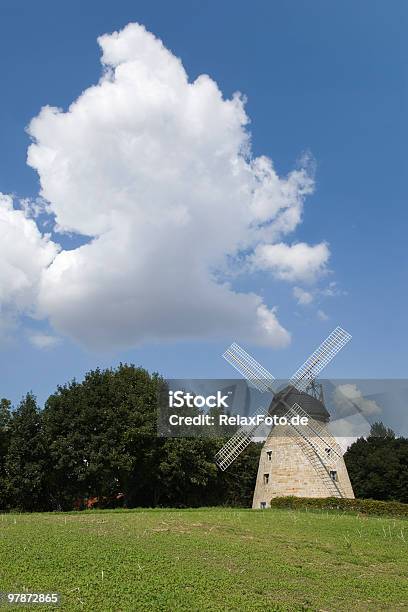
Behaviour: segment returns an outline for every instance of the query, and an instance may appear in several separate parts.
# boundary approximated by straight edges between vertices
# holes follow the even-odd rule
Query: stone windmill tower
[[[253,501],[253,508],[268,508],[271,498],[291,495],[305,497],[330,497],[353,498],[354,495],[339,445],[329,431],[328,426],[330,416],[324,405],[322,389],[316,382],[316,377],[352,337],[338,326],[295,373],[286,387],[277,393],[272,388],[273,376],[235,343],[224,353],[224,357],[254,386],[259,390],[272,392],[275,396],[262,417],[285,417],[287,424],[277,424],[272,429],[261,452]],[[256,432],[258,424],[239,429],[217,454],[215,459],[219,467],[224,471],[248,445]],[[299,424],[299,417],[305,417],[303,424]]]
[[[271,499],[275,497],[293,496],[306,497],[336,497],[355,498],[340,447],[329,431],[328,426],[330,416],[324,405],[321,387],[318,398],[313,392],[304,393],[293,387],[283,389],[273,400],[268,412],[278,415],[285,413],[285,406],[279,399],[285,395],[286,403],[292,406],[296,405],[298,414],[308,415],[308,427],[297,427],[307,439],[295,434],[291,425],[276,425],[271,431],[261,451],[253,500],[253,508],[267,508]],[[325,461],[321,461],[318,446],[324,446],[321,451],[326,454]]]

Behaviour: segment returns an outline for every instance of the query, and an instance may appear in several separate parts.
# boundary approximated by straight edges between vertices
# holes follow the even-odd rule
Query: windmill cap
[[[325,406],[324,403],[312,395],[298,390],[293,385],[288,385],[276,394],[269,407],[269,414],[272,415],[282,416],[287,412],[288,408],[293,406],[296,403],[300,405],[310,418],[326,423],[330,420],[330,415]]]

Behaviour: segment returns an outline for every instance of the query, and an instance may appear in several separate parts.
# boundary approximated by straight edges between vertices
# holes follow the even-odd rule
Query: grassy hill
[[[340,610],[408,610],[408,521],[333,512],[275,509],[259,511],[214,508],[210,509],[178,510],[97,511],[66,514],[2,514],[0,521],[0,591],[60,591],[62,600],[59,610],[165,611],[192,610],[202,611]],[[34,609],[53,609],[39,606]]]

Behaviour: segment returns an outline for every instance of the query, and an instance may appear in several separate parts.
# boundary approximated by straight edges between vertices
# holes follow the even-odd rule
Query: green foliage
[[[383,516],[388,517],[408,518],[408,504],[393,501],[389,502],[380,501],[369,499],[342,499],[333,497],[329,498],[282,497],[272,499],[270,503],[272,508],[285,508],[295,510],[305,509],[316,510],[324,510],[349,511],[367,515]]]
[[[0,401],[0,509],[6,508],[7,504],[7,497],[6,474],[5,467],[11,432],[10,433],[11,421],[11,402],[3,397]]]
[[[380,422],[375,422],[371,425],[369,437],[391,438],[395,438],[395,432],[390,428],[386,427],[383,423],[384,422],[378,421]]]
[[[155,452],[157,396],[163,381],[156,375],[150,376],[146,370],[122,364],[115,370],[95,370],[88,373],[82,383],[73,382],[60,388],[47,400],[43,415],[45,435],[47,439],[53,468],[50,475],[50,487],[53,491],[55,508],[71,508],[76,499],[92,497],[113,497],[118,493],[131,490],[133,495],[149,498],[155,486],[149,477],[156,459]]]
[[[157,417],[160,398],[167,397],[167,388],[164,380],[156,374],[150,375],[146,370],[122,363],[118,368],[89,371],[82,382],[73,381],[57,389],[48,399],[43,411],[38,411],[33,395],[28,395],[10,418],[9,403],[0,404],[0,453],[5,467],[2,482],[2,508],[65,510],[86,506],[88,499],[102,507],[114,506],[120,503],[128,507],[157,505],[180,507],[225,504],[240,506],[250,506],[259,456],[259,445],[251,444],[229,471],[222,473],[214,463],[214,456],[225,440],[206,437],[186,438],[167,438],[158,436]]]
[[[0,578],[2,591],[60,591],[61,598],[60,612],[109,611],[135,612],[168,611],[247,612],[282,611],[291,612],[327,610],[334,611],[408,610],[408,522],[402,520],[356,515],[333,511],[329,513],[271,509],[266,511],[219,508],[181,510],[158,509],[104,511],[5,515],[1,523]]]
[[[47,471],[47,457],[45,441],[41,424],[41,415],[34,396],[29,392],[12,415],[9,427],[10,437],[5,458],[5,465],[4,488],[10,504],[15,508],[29,511],[45,509],[47,497],[45,478]]]
[[[251,444],[224,473],[214,465],[214,455],[225,442],[226,438],[194,437],[164,437],[158,434],[158,410],[167,404],[167,385],[160,376],[129,364],[121,364],[115,369],[89,371],[82,382],[73,381],[58,388],[47,400],[44,410],[40,411],[32,394],[28,394],[15,411],[10,411],[10,401],[0,400],[0,508],[26,510],[69,510],[86,506],[89,500],[101,507],[154,507],[158,506],[189,507],[224,505],[250,508],[255,484],[261,444]],[[355,493],[359,497],[408,502],[408,440],[398,437],[381,423],[374,423],[368,440],[360,439],[348,449],[345,458]],[[192,406],[191,417],[200,412]]]
[[[380,500],[393,500],[408,503],[408,438],[395,438],[392,431],[380,426],[371,428],[375,432],[366,439],[360,438],[349,447],[344,457],[355,495],[359,498],[368,498]],[[377,435],[380,431],[384,435]]]
[[[251,443],[247,448],[226,471],[218,473],[224,495],[223,504],[230,506],[251,507],[253,494],[255,486],[259,460],[260,453],[263,445],[262,443]],[[221,447],[225,440],[221,440],[217,446],[217,450]]]
[[[156,502],[172,506],[198,506],[206,503],[205,498],[210,496],[213,488],[217,485],[218,471],[213,460],[215,454],[213,445],[207,439],[195,438],[171,438],[163,440],[157,472],[158,484],[157,490],[158,494]]]

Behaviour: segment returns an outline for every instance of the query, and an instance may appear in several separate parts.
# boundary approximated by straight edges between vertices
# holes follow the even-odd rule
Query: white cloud
[[[0,346],[9,343],[18,326],[20,314],[32,314],[37,297],[39,284],[43,271],[52,262],[58,251],[58,246],[51,242],[48,237],[41,235],[34,221],[27,218],[24,211],[15,208],[11,196],[0,193],[0,341]]]
[[[361,418],[353,416],[349,420],[341,419],[330,425],[330,429],[343,453],[359,438],[367,436],[370,431],[370,425],[368,422]]]
[[[252,158],[243,96],[225,99],[217,84],[206,74],[190,82],[180,60],[142,26],[130,23],[124,30],[99,37],[104,68],[100,82],[84,91],[66,112],[48,105],[30,122],[29,133],[33,141],[28,152],[28,164],[39,173],[41,185],[40,204],[55,217],[57,230],[90,237],[89,244],[57,253],[58,247],[40,234],[33,220],[25,218],[21,210],[7,213],[16,221],[27,247],[13,274],[0,273],[7,295],[36,306],[36,316],[48,317],[55,329],[93,347],[129,345],[149,340],[231,336],[278,347],[288,344],[291,336],[278,320],[275,308],[269,308],[257,294],[237,292],[222,279],[231,262],[244,259],[284,280],[313,280],[324,272],[329,253],[326,243],[313,246],[301,243],[290,246],[281,241],[301,223],[304,197],[313,191],[313,180],[308,163],[280,179],[268,157]],[[16,250],[14,230],[10,230],[9,252]],[[27,205],[32,214],[38,214],[39,208]]]
[[[356,384],[349,383],[336,386],[332,394],[333,403],[336,409],[336,418],[330,422],[330,429],[344,453],[350,445],[360,437],[366,437],[370,432],[371,425],[367,419],[373,415],[381,413],[381,409],[376,402],[365,398]]]
[[[326,272],[326,267],[330,254],[328,247],[326,243],[322,243],[312,246],[305,243],[300,243],[289,245],[281,242],[276,244],[261,244],[256,247],[252,260],[255,267],[261,270],[267,270],[272,272],[277,278],[288,281],[294,281],[313,282],[317,278]]]
[[[337,282],[335,281],[331,281],[328,286],[320,291],[321,295],[325,297],[335,297],[345,295],[348,293],[339,288]]]
[[[14,318],[12,313],[29,311],[35,301],[42,273],[53,260],[58,251],[58,246],[49,240],[48,236],[42,236],[34,221],[27,218],[22,210],[14,209],[12,197],[8,195],[0,194],[0,301],[1,317]]]
[[[18,326],[18,321],[17,314],[14,308],[0,304],[0,348],[3,348],[8,345],[13,341],[13,336]]]
[[[322,321],[326,321],[330,318],[329,317],[326,312],[321,309],[320,308],[317,312],[317,317]]]
[[[360,437],[366,437],[370,431],[370,424],[362,414],[351,414],[344,418],[340,418],[330,422],[330,431],[335,437],[343,452]]]
[[[307,305],[311,303],[313,301],[314,297],[312,293],[303,289],[299,287],[295,286],[293,289],[293,294],[294,296],[297,300],[298,304],[303,305]]]
[[[315,301],[320,301],[320,298],[335,297],[348,294],[339,288],[336,282],[332,280],[327,287],[321,288],[314,287],[313,290],[306,290],[297,286],[293,287],[293,295],[299,305],[307,305]],[[328,316],[321,308],[317,313],[318,318],[322,320],[328,320]],[[326,270],[322,271],[324,275]]]
[[[41,349],[48,349],[54,347],[60,343],[60,338],[49,334],[39,333],[31,333],[29,336],[29,340],[34,347]]]
[[[380,414],[382,411],[381,407],[373,400],[368,399],[364,397],[361,391],[356,384],[343,384],[337,386],[333,392],[333,400],[336,407],[336,413],[340,414],[349,414],[358,413],[363,416],[367,417]]]

